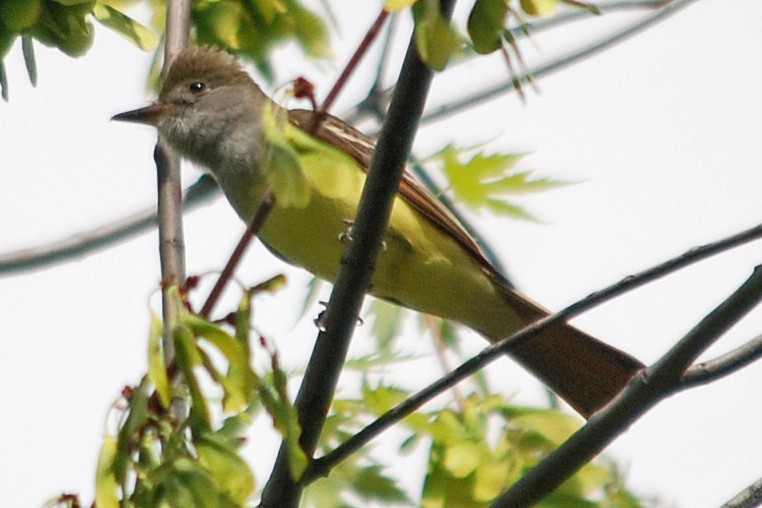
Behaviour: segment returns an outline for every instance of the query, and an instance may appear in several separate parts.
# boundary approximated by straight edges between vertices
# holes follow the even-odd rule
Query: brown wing
[[[424,186],[411,174],[405,170],[398,190],[400,197],[413,207],[434,224],[458,242],[487,273],[500,280],[502,279],[473,238],[447,208]],[[289,121],[296,126],[308,132],[320,140],[340,148],[357,161],[362,169],[367,172],[375,149],[375,144],[373,140],[345,122],[329,114],[319,115],[311,110],[289,110]]]

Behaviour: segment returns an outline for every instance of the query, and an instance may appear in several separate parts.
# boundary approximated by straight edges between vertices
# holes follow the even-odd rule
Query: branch
[[[759,479],[751,485],[746,488],[722,506],[722,508],[753,508],[762,505],[762,479]]]
[[[432,78],[434,73],[420,61],[415,46],[415,33],[411,38],[400,75],[398,88],[390,106],[367,177],[353,226],[353,239],[342,257],[340,268],[323,320],[324,330],[319,334],[295,403],[301,428],[300,444],[308,457],[313,457],[346,355],[352,333],[356,324],[364,295],[370,283],[372,269],[384,235],[393,203],[406,161],[409,155]],[[264,491],[261,506],[283,508],[298,506],[304,484],[295,480],[289,469],[287,448],[284,442],[279,452],[273,471]],[[442,15],[449,19],[456,0],[440,0]]]
[[[489,87],[465,97],[440,106],[430,111],[422,118],[422,122],[426,123],[444,118],[465,109],[470,108],[499,96],[515,91],[515,83],[528,83],[530,78],[536,79],[549,75],[602,52],[668,18],[697,0],[676,0],[657,12],[616,32],[609,36],[568,55],[557,58],[548,64],[537,67],[509,82],[502,82],[497,85]],[[530,30],[533,25],[529,24]]]
[[[519,479],[511,488],[496,499],[491,506],[497,508],[532,506],[558,487],[588,462],[649,409],[662,399],[673,393],[673,389],[682,374],[695,359],[744,315],[762,300],[762,265],[755,268],[749,279],[696,326],[654,365],[641,371],[613,401],[591,417],[587,424],[574,434],[557,449]]]
[[[700,385],[706,384],[743,368],[762,357],[762,334],[745,343],[744,345],[733,350],[715,359],[699,363],[687,370],[676,387],[678,391]]]
[[[709,257],[749,242],[762,238],[762,224],[750,229],[716,242],[695,248],[678,257],[635,275],[630,276],[567,307],[561,311],[538,321],[507,338],[482,350],[478,355],[465,362],[448,375],[441,378],[410,397],[374,421],[331,452],[313,462],[305,475],[308,481],[317,477],[326,475],[332,468],[346,457],[361,448],[382,432],[413,412],[424,404],[482,368],[514,347],[538,335],[548,328],[560,322],[566,321],[608,300]]]
[[[199,314],[204,317],[208,318],[217,302],[224,288],[230,280],[235,269],[242,258],[245,251],[251,242],[257,235],[265,219],[269,213],[275,201],[275,196],[271,193],[267,193],[258,206],[254,215],[247,225],[246,229],[227,262],[210,293]]]
[[[387,18],[389,13],[383,8],[380,13],[360,43],[342,72],[329,92],[320,108],[320,112],[327,112],[331,107],[336,98],[357,66],[382,27]]]
[[[163,333],[162,346],[165,364],[170,365],[174,362],[175,350],[172,333],[178,314],[178,309],[170,293],[171,286],[182,284],[186,280],[184,235],[183,231],[181,165],[180,158],[159,134],[154,153],[157,168],[159,251],[161,268]],[[190,0],[169,0],[167,6],[165,58],[162,73],[165,76],[177,55],[187,46],[190,18]],[[187,413],[188,407],[183,398],[174,398],[171,405],[171,412],[179,419]],[[184,382],[179,378],[174,381],[179,385]]]
[[[70,259],[86,255],[115,243],[135,236],[156,226],[158,222],[156,206],[152,206],[134,213],[111,223],[78,233],[67,238],[40,246],[0,255],[0,276],[26,272],[43,266],[65,262]],[[186,190],[182,209],[189,211],[208,201],[212,197],[218,194],[219,189],[210,175],[204,175]]]

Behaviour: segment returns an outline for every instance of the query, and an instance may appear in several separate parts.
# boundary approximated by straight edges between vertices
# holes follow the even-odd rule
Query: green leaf
[[[255,296],[263,292],[273,293],[284,287],[286,283],[286,277],[282,274],[276,274],[270,278],[255,285],[249,288],[248,291],[251,297]]]
[[[508,12],[508,7],[505,0],[477,0],[474,5],[468,18],[467,29],[476,52],[482,54],[488,54],[501,48],[503,41],[503,28],[505,25]]]
[[[579,418],[554,410],[549,410],[540,409],[536,410],[530,410],[514,416],[511,420],[513,424],[523,428],[532,429],[532,431],[541,435],[555,445],[559,445],[575,432],[581,425]]]
[[[439,0],[418,0],[413,7],[413,15],[415,23],[415,31],[416,45],[421,59],[431,68],[435,70],[441,70],[445,68],[449,58],[461,48],[461,39],[452,26],[442,17],[439,5]]]
[[[193,333],[187,325],[178,324],[171,330],[176,354],[175,360],[184,377],[191,399],[189,414],[191,426],[196,432],[208,432],[211,427],[211,419],[207,403],[193,369],[194,365],[199,364],[200,358]]]
[[[473,496],[476,501],[487,503],[492,500],[504,490],[507,485],[506,479],[510,466],[501,456],[499,460],[490,460],[486,457],[475,470],[473,488]]]
[[[296,0],[267,0],[242,2],[238,0],[202,0],[192,4],[192,17],[196,30],[196,42],[201,45],[212,45],[221,47],[240,55],[244,55],[255,62],[259,71],[268,81],[273,79],[273,74],[270,56],[276,44],[284,41],[295,41],[307,56],[314,58],[322,58],[330,56],[328,32],[322,19],[311,11],[305,8],[301,2]]]
[[[28,76],[32,85],[36,87],[37,81],[37,68],[32,37],[26,34],[22,36],[22,51]]]
[[[532,16],[546,16],[554,13],[558,2],[557,0],[520,0],[521,7],[524,12]]]
[[[44,44],[56,47],[67,55],[74,57],[82,56],[91,48],[94,38],[94,28],[88,18],[95,5],[95,0],[87,0],[77,1],[71,0],[67,2],[58,2],[52,1],[48,2],[38,22],[27,32]]]
[[[149,418],[148,403],[148,383],[144,380],[139,386],[132,391],[129,400],[129,410],[126,419],[119,430],[117,438],[117,451],[113,463],[114,472],[117,480],[120,484],[124,482],[128,472],[130,449],[131,444],[138,434],[139,430],[145,425]]]
[[[404,9],[413,5],[417,0],[384,0],[384,9],[389,12],[398,12]]]
[[[157,46],[160,38],[151,30],[114,8],[99,0],[93,8],[93,16],[102,24],[122,35],[141,49],[145,51],[154,50]]]
[[[363,383],[363,399],[368,409],[375,414],[379,415],[384,413],[404,400],[409,394],[406,390],[390,386],[379,386],[375,388],[371,388],[367,383]]]
[[[293,479],[298,480],[307,468],[309,460],[299,442],[299,438],[301,434],[301,428],[298,421],[298,415],[288,396],[287,387],[287,378],[285,374],[278,366],[277,357],[273,356],[272,362],[274,386],[278,395],[276,411],[272,414],[276,428],[279,430],[285,441],[289,459],[289,466]]]
[[[285,372],[280,368],[277,354],[273,353],[271,357],[272,382],[269,386],[263,379],[259,378],[256,388],[264,408],[272,418],[274,426],[283,438],[289,458],[290,471],[294,479],[299,479],[308,466],[308,459],[299,443],[301,431],[296,410],[290,400],[287,387],[288,379]]]
[[[409,313],[405,309],[399,306],[380,299],[373,299],[367,311],[367,319],[372,319],[371,333],[377,345],[377,350],[382,351],[391,352],[394,342],[399,333],[404,316]]]
[[[250,354],[248,348],[248,318],[242,318],[239,326],[246,331],[244,335],[234,337],[229,334],[220,326],[197,315],[189,314],[184,314],[181,319],[182,324],[190,327],[194,335],[204,339],[209,342],[224,355],[228,363],[227,375],[220,375],[208,362],[206,367],[214,379],[222,385],[224,390],[223,411],[239,411],[249,404],[253,386],[253,379],[254,374],[249,365]],[[242,311],[237,312],[237,319],[243,313],[247,313],[248,305],[245,305]],[[248,292],[241,301],[248,304]]]
[[[295,25],[295,37],[301,47],[307,56],[314,58],[325,58],[331,55],[328,33],[322,20],[317,16],[305,8],[299,6],[293,8],[292,13]]]
[[[532,215],[519,206],[507,200],[505,196],[516,195],[544,191],[567,183],[544,178],[533,178],[529,171],[514,171],[514,165],[525,155],[521,154],[488,154],[478,151],[470,156],[463,156],[465,151],[449,145],[433,157],[441,165],[455,199],[473,209],[485,209],[497,214],[510,215],[518,218],[531,219]]]
[[[62,5],[71,7],[76,6],[87,6],[87,11],[91,10],[95,0],[52,0]]]
[[[148,360],[148,377],[154,385],[159,397],[161,403],[164,408],[168,408],[170,403],[171,391],[170,384],[166,369],[164,358],[164,352],[161,344],[163,328],[160,318],[152,312],[151,319],[149,337]]]
[[[267,149],[263,155],[262,165],[267,169],[267,173],[273,193],[280,206],[302,208],[307,206],[311,196],[308,184],[303,174],[299,155],[294,148],[292,143],[296,141],[296,137],[307,138],[306,134],[300,132],[288,123],[282,111],[275,110],[269,102],[262,112],[263,126],[263,135],[265,136]]]
[[[242,504],[247,500],[254,490],[255,486],[255,478],[248,465],[239,455],[234,447],[213,435],[205,435],[197,440],[195,444],[200,464],[206,469],[219,490],[227,495],[236,502]]]
[[[117,440],[111,436],[106,435],[100,451],[96,473],[96,488],[95,505],[101,508],[119,508],[118,489],[119,488],[114,471],[114,461],[117,451]]]
[[[558,0],[561,2],[570,6],[586,10],[595,15],[600,15],[602,14],[600,10],[596,5],[586,2],[575,0]]]
[[[36,24],[43,11],[43,5],[42,0],[3,0],[0,4],[0,24],[4,25],[9,31],[18,33]]]
[[[242,3],[226,0],[214,2],[200,2],[198,8],[194,10],[193,20],[197,26],[199,42],[203,44],[209,44],[221,46],[234,50],[240,50],[242,46],[239,36],[246,22],[246,16]]]
[[[315,276],[307,283],[307,290],[301,303],[301,307],[298,316],[300,318],[304,317],[313,304],[317,301],[320,291],[324,286],[325,282]]]
[[[482,447],[475,443],[466,441],[457,443],[447,447],[444,456],[444,465],[451,474],[456,478],[464,478],[474,472],[485,457],[483,458]]]
[[[239,363],[241,366],[248,365],[248,358],[242,349],[239,341],[228,333],[220,326],[196,314],[185,313],[181,317],[180,321],[182,325],[189,327],[193,335],[202,337],[213,345],[226,357],[227,361],[233,364]]]
[[[371,465],[360,468],[353,476],[351,485],[353,492],[368,502],[374,502],[383,504],[396,503],[410,503],[408,496],[397,484],[395,480],[383,474],[383,468],[379,465]]]

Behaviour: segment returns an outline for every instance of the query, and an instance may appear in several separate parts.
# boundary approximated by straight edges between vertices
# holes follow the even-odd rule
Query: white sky
[[[611,283],[702,244],[755,225],[762,219],[762,142],[762,69],[758,59],[762,41],[762,4],[753,0],[730,2],[703,0],[664,23],[602,55],[539,82],[541,90],[522,105],[515,96],[492,101],[481,109],[424,127],[416,146],[421,156],[456,138],[463,146],[489,140],[497,150],[534,152],[522,166],[579,184],[523,200],[546,224],[480,217],[478,225],[500,254],[521,291],[555,310]],[[5,417],[0,436],[0,482],[4,506],[38,506],[61,491],[81,493],[86,503],[91,499],[96,458],[109,407],[125,384],[135,383],[144,371],[149,302],[159,277],[155,231],[81,259],[0,280],[0,399]],[[78,61],[38,46],[39,85],[35,90],[27,83],[18,45],[6,59],[12,99],[0,105],[0,253],[33,246],[95,226],[154,203],[153,131],[107,121],[113,114],[147,103],[143,81],[150,57],[100,27],[93,50]],[[725,380],[670,398],[641,419],[605,453],[625,467],[631,489],[680,507],[714,507],[762,475],[759,390],[762,365],[755,364]],[[707,312],[736,288],[762,259],[762,245],[757,242],[691,268],[607,304],[574,321],[585,330],[652,363]],[[187,216],[186,235],[189,274],[219,269],[243,227],[224,201],[219,200]],[[309,353],[315,333],[308,319],[293,329],[297,305],[305,275],[289,270],[290,286],[279,295],[257,302],[257,324],[276,341],[286,364],[299,367]],[[333,41],[338,63],[309,68],[285,51],[279,76],[282,81],[304,73],[325,90],[377,10],[344,0],[337,15],[353,12],[341,27],[342,39]],[[504,76],[505,68],[498,58],[460,66],[434,83],[430,106]],[[567,30],[564,36],[538,37],[524,49],[529,62],[542,62],[622,19],[613,17]],[[520,401],[542,403],[542,392],[529,377],[503,363],[499,376],[501,387]],[[287,268],[257,246],[238,276],[250,283]],[[708,356],[728,350],[762,331],[762,311],[757,310],[709,351]],[[371,65],[363,67],[336,112],[361,97],[370,78]],[[269,470],[269,463],[256,465],[260,481]],[[466,346],[475,352],[483,344],[475,339]],[[186,181],[193,182],[198,172],[189,168]]]

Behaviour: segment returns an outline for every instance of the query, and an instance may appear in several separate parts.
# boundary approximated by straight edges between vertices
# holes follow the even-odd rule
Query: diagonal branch
[[[137,235],[156,226],[158,222],[156,206],[152,206],[129,215],[114,222],[75,234],[67,238],[38,247],[31,248],[0,255],[0,276],[20,273],[53,264],[59,263],[88,254]],[[219,189],[211,176],[205,175],[188,188],[183,199],[183,210],[189,211],[208,201],[212,197],[218,194]]]
[[[723,505],[722,508],[752,508],[760,506],[762,503],[762,478],[745,488],[745,489]]]
[[[529,82],[530,77],[536,79],[552,74],[572,65],[594,56],[670,17],[697,0],[675,0],[658,11],[606,37],[567,55],[559,57],[547,64],[539,66],[516,78],[515,82],[522,83]],[[465,109],[471,108],[495,98],[515,91],[515,84],[512,80],[508,82],[502,82],[498,84],[432,109],[422,119],[423,123],[439,120],[457,113]]]
[[[681,390],[708,383],[742,369],[762,357],[762,334],[750,340],[741,346],[717,358],[704,362],[699,363],[694,365],[685,372],[680,381],[676,386],[676,390]]]

